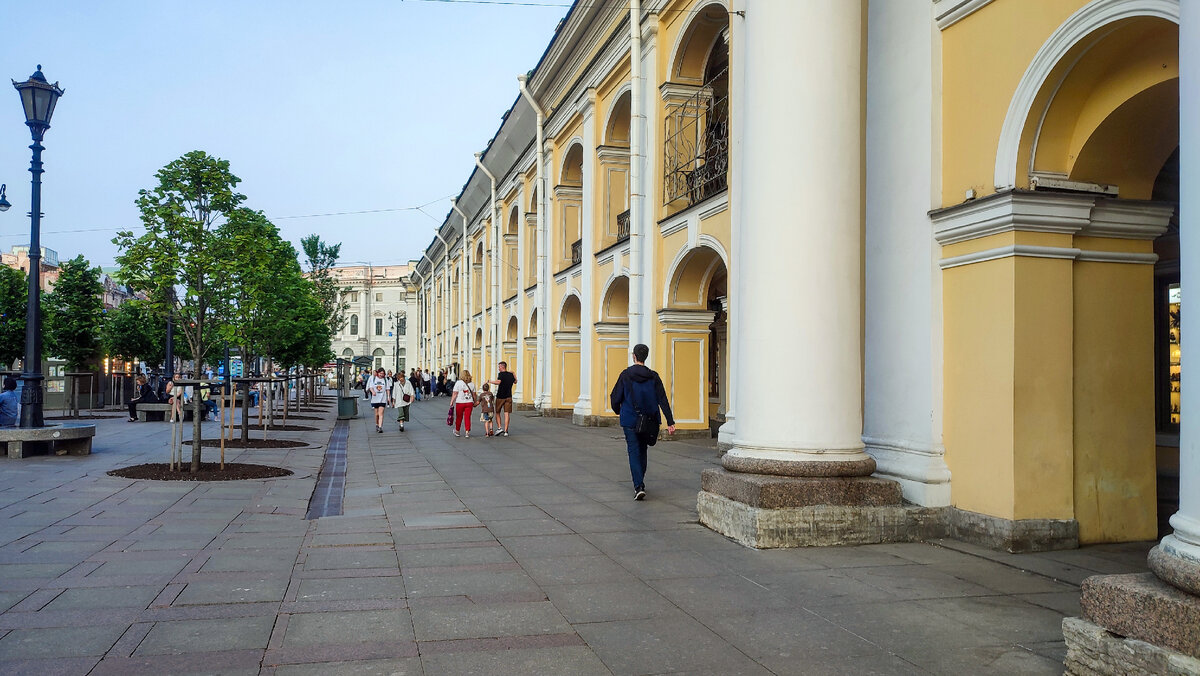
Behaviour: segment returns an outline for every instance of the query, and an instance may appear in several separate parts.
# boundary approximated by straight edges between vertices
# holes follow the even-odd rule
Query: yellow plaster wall
[[[667,333],[670,353],[670,369],[672,376],[669,392],[673,413],[679,427],[684,428],[700,428],[708,426],[706,375],[707,369],[707,352],[708,332],[687,334]]]
[[[1013,451],[1015,484],[1013,519],[1073,519],[1072,480],[1073,464],[1072,329],[1072,260],[1017,257],[1015,261],[1014,293],[1015,297]]]
[[[953,478],[951,485],[953,504],[961,509],[1009,519],[1014,518],[1014,359],[1013,333],[1015,310],[1013,294],[1015,267],[1013,257],[947,269],[943,272],[944,334],[944,429],[945,459]]]
[[[557,408],[572,408],[579,398],[580,353],[578,343],[573,344],[559,345],[556,349],[556,362],[562,366],[555,372],[554,399]]]
[[[994,192],[993,179],[997,145],[1008,106],[1029,63],[1045,41],[1063,21],[1085,4],[1087,0],[1004,0],[991,3],[941,33],[942,51],[942,205],[962,203],[966,189],[974,189],[981,196]]]
[[[1156,512],[1156,464],[1154,394],[1153,265],[1080,262],[1074,266],[1074,417],[1075,509],[1081,543],[1113,542],[1155,539],[1157,535]],[[1149,243],[1113,239],[1113,243],[1149,250]]]

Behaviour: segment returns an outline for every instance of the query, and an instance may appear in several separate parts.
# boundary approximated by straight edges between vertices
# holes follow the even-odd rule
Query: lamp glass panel
[[[24,88],[19,90],[22,101],[25,117],[27,122],[36,119],[34,112],[34,97],[32,88]]]
[[[48,110],[45,117],[45,122],[49,124],[54,112],[59,95],[52,95],[50,98]]]

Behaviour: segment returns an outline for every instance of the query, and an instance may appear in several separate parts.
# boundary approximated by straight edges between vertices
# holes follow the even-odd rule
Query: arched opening
[[[351,314],[349,322],[349,335],[358,335],[359,327],[359,319],[357,314]]]
[[[601,322],[628,323],[629,287],[629,278],[625,276],[620,276],[612,281],[605,293],[601,308]]]
[[[381,348],[377,348],[373,350],[372,355],[374,367],[376,369],[383,367],[383,362],[385,355],[385,351]]]
[[[350,348],[345,348],[342,352],[342,356],[344,359],[351,360],[354,358],[354,351]]]
[[[535,309],[532,313],[528,325],[528,330],[526,336],[532,338],[537,338],[538,319],[537,310]]]
[[[593,392],[593,402],[603,402],[603,409],[606,415],[614,416],[618,413],[612,410],[607,396],[612,390],[622,370],[629,365],[630,356],[629,333],[628,329],[629,281],[627,276],[621,275],[611,280],[605,289],[600,306],[600,320],[595,327],[599,345],[602,373],[596,385],[603,389]]]
[[[581,307],[579,297],[573,294],[565,299],[561,310],[558,330],[566,332],[579,331],[581,324]]]
[[[505,228],[503,266],[502,276],[505,288],[503,295],[507,298],[518,292],[519,280],[519,261],[518,257],[519,249],[519,210],[515,204],[510,211]]]
[[[629,237],[630,214],[629,207],[629,157],[630,135],[631,93],[627,91],[619,96],[612,107],[605,125],[604,144],[597,152],[601,164],[599,180],[602,184],[604,217],[599,229],[599,239],[602,249]]]
[[[537,213],[539,209],[538,192],[536,183],[531,191],[529,204],[526,212],[525,233],[525,268],[526,274],[522,283],[526,287],[530,287],[536,282],[538,253]]]
[[[555,199],[557,204],[559,231],[556,271],[580,263],[582,259],[582,242],[581,238],[583,175],[583,149],[580,143],[570,145],[564,156],[559,183],[555,188]]]
[[[614,104],[605,127],[604,140],[604,145],[628,148],[630,144],[631,92],[625,91]]]
[[[724,192],[728,185],[729,153],[729,27],[728,12],[722,3],[713,3],[699,10],[683,33],[670,69],[675,92],[668,97],[664,135],[664,202],[671,210],[679,210]]]
[[[515,342],[518,338],[518,325],[517,318],[514,316],[509,319],[506,331],[506,336],[505,340],[508,342]]]
[[[470,310],[472,315],[481,311],[484,305],[483,299],[485,299],[484,288],[485,253],[482,240],[477,244],[472,265],[472,291],[473,305]]]
[[[681,420],[691,417],[707,424],[713,437],[724,422],[729,399],[728,370],[728,313],[727,268],[721,255],[715,248],[700,246],[686,252],[676,264],[670,276],[664,305],[675,311],[670,341],[672,358],[679,364],[700,364],[696,378],[685,369],[676,369],[680,373],[672,373],[676,395],[680,400]]]
[[[1177,24],[1162,17],[1128,15],[1088,31],[1067,21],[1038,55],[1061,43],[1060,57],[1045,69],[1042,82],[1023,82],[1008,111],[1029,109],[1025,118],[1011,125],[1006,119],[996,163],[996,184],[1031,188],[1038,193],[1066,192],[1094,196],[1090,223],[1074,242],[1084,253],[1072,265],[1071,470],[1074,509],[1081,544],[1146,539],[1171,532],[1166,519],[1178,509],[1178,400],[1180,387],[1178,210],[1179,190],[1179,77]],[[1092,250],[1123,253],[1097,260]]]
[[[580,344],[581,306],[579,297],[573,293],[565,298],[561,307],[557,330],[554,335],[556,357],[552,365],[555,385],[552,389],[556,408],[563,409],[573,408],[579,398],[580,391],[581,359]]]

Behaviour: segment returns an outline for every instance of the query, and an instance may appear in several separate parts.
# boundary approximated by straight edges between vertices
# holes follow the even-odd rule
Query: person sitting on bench
[[[136,406],[140,403],[159,403],[159,400],[153,389],[148,383],[144,375],[139,375],[136,379],[138,394],[139,395],[129,401],[129,422],[137,422]]]
[[[19,405],[19,396],[16,391],[17,383],[13,377],[9,376],[5,376],[3,386],[3,391],[0,395],[0,427],[11,426],[16,426],[18,423]]]

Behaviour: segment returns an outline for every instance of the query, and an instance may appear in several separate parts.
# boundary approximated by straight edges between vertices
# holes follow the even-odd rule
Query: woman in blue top
[[[15,379],[10,376],[5,376],[3,386],[3,391],[0,395],[0,427],[7,426],[16,426],[18,423],[19,407],[19,398],[16,392],[17,383]]]

